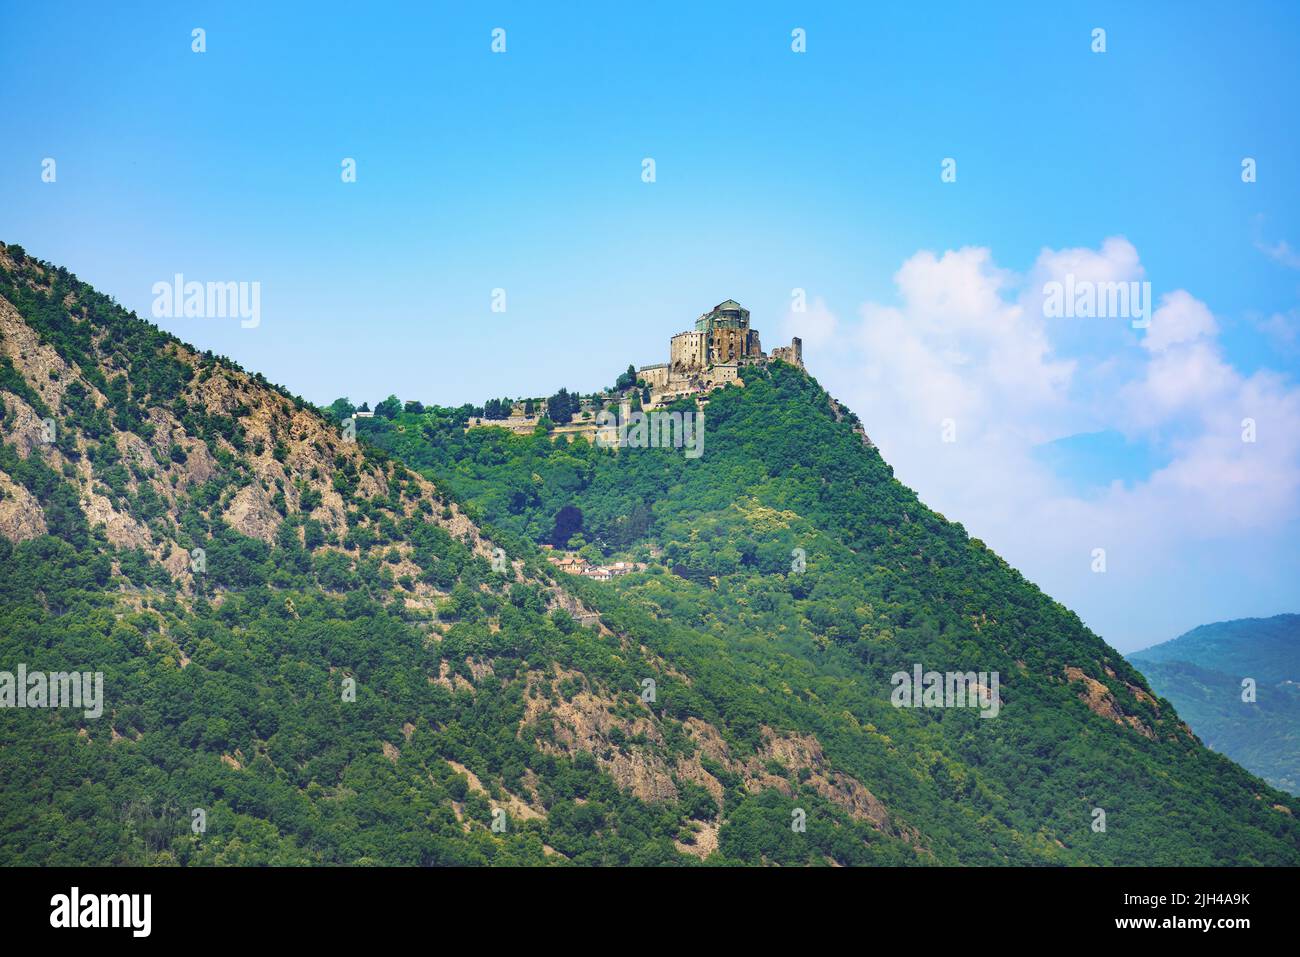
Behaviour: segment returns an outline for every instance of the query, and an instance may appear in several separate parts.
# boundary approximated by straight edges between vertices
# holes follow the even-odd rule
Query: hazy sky
[[[858,413],[901,479],[999,551],[1123,651],[1141,647],[1207,621],[1300,609],[1300,11],[1288,3],[998,4],[739,4],[538,5],[192,4],[159,13],[130,4],[11,4],[0,28],[0,238],[61,265],[148,317],[155,283],[172,279],[261,283],[261,325],[245,330],[236,319],[159,319],[162,326],[318,402],[405,397],[446,404],[608,385],[625,366],[666,360],[668,337],[729,296],[748,306],[768,348],[800,333],[810,371]],[[1156,312],[1150,331],[1116,318],[1046,319],[1041,289],[1062,276],[1150,281]],[[806,30],[806,53],[791,51],[793,29]],[[1242,159],[1254,159],[1258,181],[1242,182]],[[491,52],[493,28],[505,29],[505,53]],[[793,289],[806,291],[808,312],[792,311]],[[1256,442],[1242,442],[1242,419],[1256,421]],[[356,160],[356,182],[342,182],[343,159]],[[944,159],[956,160],[956,182],[940,180]],[[492,312],[493,289],[505,289],[506,312]],[[206,53],[192,52],[194,28],[205,30]],[[1094,28],[1105,29],[1105,53],[1092,52]],[[1106,549],[1106,572],[1093,572],[1095,548]],[[655,160],[655,182],[642,181],[644,159]]]

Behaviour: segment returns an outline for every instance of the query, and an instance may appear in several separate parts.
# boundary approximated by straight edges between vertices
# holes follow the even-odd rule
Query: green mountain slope
[[[1285,800],[1202,748],[1124,659],[955,524],[925,508],[866,443],[856,423],[804,374],[780,364],[746,373],[746,386],[715,393],[707,408],[705,454],[695,462],[672,450],[607,450],[487,429],[462,430],[470,409],[393,412],[362,423],[367,438],[446,485],[482,520],[525,538],[556,541],[576,529],[585,554],[649,562],[648,570],[606,583],[575,579],[573,589],[632,624],[648,616],[642,639],[689,675],[718,675],[712,687],[734,727],[743,717],[815,729],[830,759],[867,783],[887,806],[918,820],[938,860],[1241,861],[1230,847],[1242,833],[1226,819],[1248,814],[1266,828],[1294,826]],[[969,712],[900,710],[889,706],[890,675],[919,663],[927,669],[1000,672],[1005,705],[997,720],[980,720]],[[1108,812],[1105,837],[1090,830],[1091,813],[1097,806]],[[1202,814],[1237,832],[1224,840],[1202,826]],[[806,572],[790,570],[794,548],[806,554]],[[1234,809],[1221,816],[1213,807],[1226,799]]]
[[[66,272],[0,245],[0,672],[102,671],[103,714],[70,708],[0,708],[0,851],[7,863],[780,864],[1292,864],[1300,862],[1299,804],[1201,745],[1126,661],[964,531],[919,503],[811,378],[779,365],[711,398],[704,457],[693,461],[672,450],[610,450],[459,427],[463,411],[435,410],[360,421],[359,443],[306,403],[129,315]],[[998,673],[998,716],[972,708],[893,708],[891,674],[922,668]],[[558,532],[646,563],[646,569],[605,584],[557,572],[538,544]],[[803,549],[806,569],[791,569],[792,550]]]
[[[1300,794],[1300,615],[1290,614],[1264,619],[1243,619],[1200,626],[1173,640],[1128,656],[1146,676],[1157,693],[1171,701],[1208,747],[1226,754],[1276,787]],[[1243,678],[1252,678],[1255,683],[1255,701],[1243,701]]]

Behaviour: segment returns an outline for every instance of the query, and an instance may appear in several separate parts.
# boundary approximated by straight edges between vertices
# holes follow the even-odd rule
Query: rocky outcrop
[[[755,793],[772,788],[790,796],[798,790],[792,776],[855,819],[867,822],[878,830],[910,839],[910,832],[895,825],[883,803],[855,777],[831,768],[815,736],[761,727],[762,745],[745,759],[735,758],[718,728],[696,717],[688,718],[680,726],[696,747],[690,755],[678,755],[670,762],[664,756],[664,737],[660,720],[651,710],[630,718],[614,697],[595,691],[581,674],[556,668],[552,674],[530,673],[526,680],[525,713],[519,729],[549,730],[549,735],[539,735],[538,746],[553,753],[592,755],[620,788],[647,802],[676,800],[680,792],[678,782],[693,782],[707,790],[721,809],[724,804],[724,787],[705,766],[706,761],[740,777],[748,791]],[[699,842],[678,846],[687,853],[697,853],[712,840],[706,832]],[[567,678],[583,688],[565,699],[559,692]],[[789,774],[773,773],[773,761]]]
[[[10,477],[0,471],[0,535],[14,542],[21,542],[45,534],[47,530],[43,511],[34,497],[22,486],[12,481]]]
[[[608,695],[595,693],[581,673],[564,671],[557,664],[550,676],[533,671],[526,679],[525,711],[520,730],[545,720],[550,728],[549,740],[539,738],[538,745],[544,751],[574,755],[580,752],[590,753],[620,788],[647,802],[677,799],[679,793],[672,769],[654,746],[663,746],[663,737],[656,721],[647,708],[644,716],[629,718],[616,716],[617,700]],[[560,685],[566,679],[577,682],[585,688],[566,700],[560,693]],[[616,736],[621,740],[642,739],[647,745],[621,746],[614,741]]]
[[[1126,713],[1108,687],[1100,681],[1088,675],[1078,667],[1067,666],[1063,669],[1067,680],[1070,684],[1078,683],[1082,685],[1079,697],[1093,713],[1133,730],[1152,741],[1157,737],[1155,731],[1135,715]]]
[[[254,482],[239,490],[221,517],[223,521],[243,534],[269,543],[273,540],[282,518],[272,505],[270,498],[260,483]]]
[[[57,410],[62,405],[62,396],[74,372],[53,347],[41,343],[38,334],[25,323],[15,307],[0,296],[0,354],[7,355],[16,370],[51,409]]]

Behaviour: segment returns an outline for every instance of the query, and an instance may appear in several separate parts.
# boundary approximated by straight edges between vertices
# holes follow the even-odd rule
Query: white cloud
[[[1294,308],[1285,313],[1276,312],[1263,319],[1256,319],[1255,324],[1270,340],[1274,348],[1289,353],[1294,352],[1300,342],[1300,309]]]
[[[1069,273],[1099,282],[1141,280],[1145,274],[1135,248],[1123,238],[1110,238],[1098,249],[1044,250],[1023,278],[997,266],[989,250],[970,247],[942,254],[918,251],[896,273],[897,304],[865,303],[854,322],[841,323],[828,311],[818,321],[823,329],[842,330],[834,354],[813,359],[813,372],[855,410],[897,474],[934,508],[964,524],[1055,595],[1130,648],[1145,642],[1129,637],[1123,609],[1144,602],[1144,595],[1178,595],[1190,556],[1213,556],[1213,549],[1244,552],[1300,516],[1300,388],[1276,373],[1243,374],[1226,359],[1217,338],[1218,324],[1208,306],[1183,289],[1164,294],[1144,335],[1122,319],[1048,320],[1040,307],[1043,283]],[[1167,464],[1140,482],[1082,493],[1048,468],[1035,453],[1036,444],[1075,433],[1109,428],[1152,444],[1164,453]],[[1107,547],[1112,577],[1091,575],[1088,558],[1093,547]],[[1242,419],[1256,420],[1257,442],[1242,442]],[[941,441],[942,420],[956,422],[957,442]]]
[[[988,249],[969,247],[937,257],[925,250],[908,259],[894,277],[903,304],[897,307],[868,303],[861,308],[858,337],[867,379],[877,384],[875,394],[898,406],[890,418],[905,429],[926,428],[938,437],[942,420],[954,419],[961,434],[989,437],[1004,432],[1038,434],[1044,413],[1064,400],[1074,368],[1073,362],[1052,359],[1041,313],[1033,313],[1005,295],[1015,284],[1015,276],[994,266]]]
[[[1272,244],[1260,240],[1255,243],[1257,249],[1263,253],[1269,259],[1291,269],[1300,269],[1300,253],[1293,249],[1286,240],[1280,240]]]
[[[1183,290],[1178,290],[1162,297],[1161,304],[1152,317],[1151,326],[1141,344],[1151,352],[1163,352],[1173,345],[1213,336],[1217,333],[1217,325],[1208,307]]]
[[[1141,280],[1146,276],[1136,249],[1125,237],[1110,237],[1104,240],[1099,251],[1084,247],[1055,250],[1045,247],[1041,250],[1031,275],[1032,285],[1040,289],[1042,284],[1050,280],[1063,280],[1067,274],[1072,274],[1079,280],[1098,282]]]

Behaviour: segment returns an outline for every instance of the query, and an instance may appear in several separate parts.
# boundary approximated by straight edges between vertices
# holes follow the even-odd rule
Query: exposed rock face
[[[835,421],[840,422],[844,421],[845,415],[843,408],[837,400],[832,397],[828,397],[830,407],[835,418]],[[875,448],[874,442],[870,439],[862,425],[859,423],[854,426],[854,431],[861,439],[864,446],[868,448]]]
[[[73,371],[54,348],[41,342],[35,331],[25,323],[15,307],[0,296],[0,349],[11,361],[14,367],[48,406],[56,409],[61,403],[62,396]]]
[[[82,506],[88,520],[92,526],[98,526],[104,529],[109,542],[115,546],[124,548],[147,547],[153,542],[149,531],[131,516],[117,511],[109,499],[91,490],[83,501]]]
[[[46,533],[47,529],[43,512],[39,504],[27,489],[12,481],[8,475],[0,472],[0,535],[16,542],[34,538]]]
[[[911,830],[894,825],[885,806],[857,779],[831,768],[816,737],[762,727],[762,747],[745,759],[736,758],[716,727],[696,717],[686,719],[680,726],[697,748],[688,756],[677,755],[670,765],[663,755],[664,737],[661,720],[648,708],[642,717],[620,717],[618,699],[593,689],[582,675],[557,668],[549,676],[534,671],[528,676],[521,730],[550,727],[550,739],[539,738],[538,745],[544,750],[571,755],[581,752],[590,753],[622,789],[647,802],[674,800],[680,795],[679,782],[693,782],[707,790],[721,809],[725,794],[721,782],[703,766],[704,759],[741,778],[747,790],[755,793],[772,788],[790,796],[797,790],[790,777],[770,772],[769,765],[773,760],[856,820],[867,821],[876,829],[912,840]],[[720,819],[699,829],[696,844],[678,844],[685,853],[708,855],[715,847]],[[579,683],[583,688],[566,699],[559,692],[565,679]]]
[[[6,411],[5,439],[14,445],[20,457],[25,458],[45,445],[43,437],[43,423],[41,417],[23,400],[7,392],[4,396]]]
[[[589,609],[576,597],[557,586],[550,589],[550,610],[560,610],[568,614],[575,621],[585,627],[599,624],[599,617],[596,613]]]
[[[188,436],[179,422],[167,410],[156,408],[149,411],[149,421],[155,430],[152,451],[155,459],[164,460],[168,457],[173,444],[179,445],[184,453],[184,461],[169,473],[178,477],[177,489],[184,490],[207,481],[217,475],[218,469],[217,464],[206,444],[200,440]]]
[[[806,770],[811,772],[808,781],[821,796],[845,809],[853,817],[870,822],[879,829],[886,829],[889,824],[889,816],[883,804],[862,784],[850,776],[829,769],[819,742],[813,736],[789,733],[782,735],[765,726],[762,730],[764,749],[749,761],[746,769],[757,778],[758,772],[755,766],[768,759],[774,759],[786,767],[798,771]]]
[[[544,718],[549,720],[553,740],[538,742],[541,749],[571,755],[583,752],[591,754],[621,788],[648,802],[677,799],[679,793],[668,764],[656,751],[643,746],[619,747],[614,744],[615,731],[623,740],[644,736],[650,745],[662,745],[663,738],[655,719],[647,708],[645,716],[633,719],[616,717],[614,711],[619,703],[612,697],[583,690],[566,700],[560,695],[560,685],[566,678],[588,686],[586,679],[580,673],[563,671],[558,665],[549,677],[535,673],[528,676],[525,695],[525,714],[521,722],[521,729]]]
[[[1079,668],[1067,665],[1064,670],[1068,682],[1072,683],[1081,682],[1083,686],[1079,696],[1093,713],[1133,730],[1145,737],[1154,740],[1156,736],[1155,731],[1135,715],[1125,713],[1114,696],[1104,683],[1088,675]],[[1125,684],[1132,691],[1141,693],[1148,701],[1153,700],[1139,689]]]
[[[162,563],[174,579],[183,580],[191,578],[191,555],[172,542],[170,551]]]
[[[689,843],[682,840],[675,841],[675,845],[679,851],[702,859],[706,858],[717,850],[719,846],[719,833],[721,826],[720,822],[692,822],[693,833]]]
[[[473,693],[474,685],[469,681],[459,674],[452,674],[448,663],[444,660],[439,663],[439,675],[435,678],[431,677],[429,680],[431,684],[437,684],[452,692],[465,691]]]
[[[755,792],[772,788],[788,795],[795,791],[788,777],[770,773],[767,763],[774,761],[793,772],[807,771],[806,782],[823,797],[842,808],[853,817],[867,821],[880,830],[890,829],[890,817],[885,807],[869,790],[853,777],[830,769],[819,742],[811,735],[783,732],[765,726],[760,729],[763,743],[758,752],[742,762],[734,760],[726,743],[713,727],[697,719],[689,719],[685,724],[686,731],[710,760],[742,776],[748,789]]]
[[[510,817],[521,821],[546,818],[546,811],[536,798],[535,791],[531,796],[531,800],[527,800],[502,788],[499,792],[504,798],[493,803],[505,810]],[[469,791],[491,798],[492,794],[479,777],[466,766],[456,761],[448,759],[446,763],[458,774],[465,777]],[[393,745],[385,744],[385,753]],[[525,785],[531,787],[530,781],[526,778]]]
[[[223,521],[245,535],[268,542],[272,541],[282,518],[272,506],[269,497],[261,484],[255,483],[246,486],[238,492],[222,516]]]

